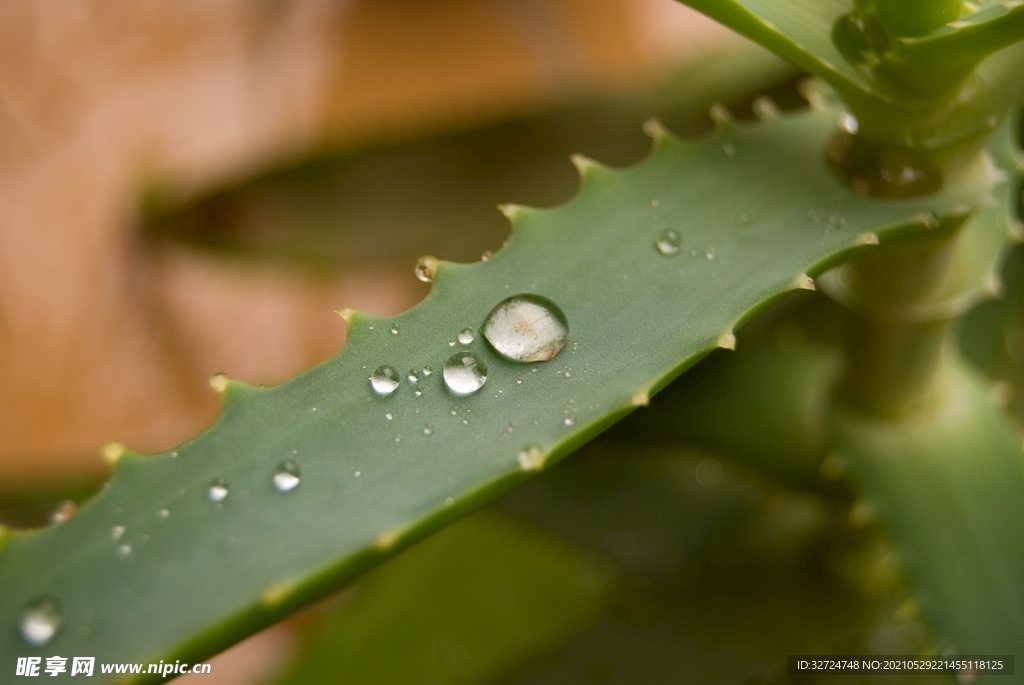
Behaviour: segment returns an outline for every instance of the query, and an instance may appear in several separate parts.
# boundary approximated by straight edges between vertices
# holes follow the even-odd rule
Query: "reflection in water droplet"
[[[450,347],[454,347],[456,345],[456,341],[454,339],[450,339],[448,342],[448,346]]]
[[[121,544],[117,549],[117,556],[122,559],[126,558],[131,555],[132,549],[130,545],[126,544]]]
[[[433,372],[431,367],[427,366],[424,366],[422,370],[422,374],[425,378],[426,377],[430,376]]]
[[[394,418],[392,413],[388,412],[385,416],[388,421],[390,421]]]
[[[426,436],[430,436],[433,432],[433,428],[431,424],[427,424],[424,428],[422,433]]]
[[[407,377],[411,383],[418,383],[420,379],[420,372],[415,369],[411,369],[408,373]]]
[[[228,486],[226,480],[222,478],[215,479],[207,491],[208,499],[212,502],[219,503],[225,500],[229,493]]]
[[[158,518],[162,520],[166,520],[170,515],[170,510],[165,508],[159,510],[157,514]]]
[[[470,328],[464,328],[458,335],[458,342],[464,345],[469,345],[474,341],[475,337],[474,331]]]
[[[398,325],[394,324],[391,328],[390,330],[393,335],[398,335],[400,330]]]
[[[546,298],[529,294],[521,294],[506,299],[499,303],[488,315],[483,328],[483,335],[495,350],[510,360],[524,362],[548,361],[557,355],[565,345],[569,332],[566,316],[558,306]]]
[[[273,475],[273,483],[275,488],[281,492],[287,492],[296,488],[300,482],[300,471],[296,462],[288,460],[278,465]]]
[[[433,282],[438,266],[438,260],[431,256],[423,256],[418,259],[414,268],[414,272],[417,278],[422,281],[428,283]]]
[[[19,631],[26,642],[33,646],[41,647],[49,643],[59,630],[63,621],[62,610],[55,600],[45,596],[33,602],[23,613],[19,622]]]
[[[116,525],[111,528],[110,532],[110,536],[112,540],[117,541],[122,537],[126,530],[124,526]]]
[[[392,394],[397,388],[400,381],[398,372],[394,368],[384,365],[377,368],[372,374],[370,380],[372,389],[379,395],[384,396]]]
[[[460,352],[449,358],[444,367],[443,374],[446,385],[454,393],[458,395],[466,395],[477,391],[483,386],[487,378],[487,365],[475,355],[467,352]]]
[[[710,247],[706,250],[705,255],[706,259],[710,261],[714,260],[716,255],[716,251],[714,247]]]
[[[418,398],[422,396],[423,392],[422,391],[418,386],[417,388],[415,388],[413,393],[414,397]]]
[[[675,230],[667,229],[660,233],[655,242],[657,250],[663,255],[669,256],[677,254],[680,250],[681,246],[681,237]]]

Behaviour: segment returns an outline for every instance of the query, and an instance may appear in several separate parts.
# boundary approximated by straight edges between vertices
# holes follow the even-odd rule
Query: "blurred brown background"
[[[164,450],[200,432],[218,414],[219,398],[206,381],[217,371],[254,384],[279,382],[333,354],[344,342],[344,323],[331,311],[344,305],[381,314],[402,311],[424,295],[427,287],[412,278],[412,261],[400,249],[393,260],[379,254],[310,269],[290,260],[252,259],[153,237],[142,209],[149,194],[177,204],[319,150],[357,149],[473,129],[582,101],[638,94],[712,50],[739,43],[739,39],[672,0],[368,0],[27,0],[0,5],[0,498],[64,490],[104,479],[108,468],[99,446],[114,439],[142,451]],[[207,684],[258,681],[287,651],[287,628],[258,635],[220,658]],[[568,160],[559,152],[559,172],[575,181]],[[414,215],[416,199],[397,195],[407,215]],[[372,201],[365,220],[374,231]],[[490,162],[515,167],[515,158]]]

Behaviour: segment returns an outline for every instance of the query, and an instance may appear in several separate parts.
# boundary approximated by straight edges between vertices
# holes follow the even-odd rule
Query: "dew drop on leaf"
[[[407,377],[411,383],[418,383],[420,379],[420,371],[415,369],[411,369],[408,373]]]
[[[398,373],[394,368],[384,365],[377,368],[371,375],[370,381],[372,389],[379,395],[384,396],[392,394],[397,388],[400,382]]]
[[[37,647],[41,647],[49,643],[59,630],[63,621],[62,610],[55,600],[45,597],[37,600],[28,606],[23,613],[19,622],[19,631],[26,642]]]
[[[483,386],[487,378],[487,365],[475,355],[467,352],[460,352],[450,357],[444,366],[443,374],[446,385],[456,395],[467,395],[475,392]]]
[[[157,515],[160,520],[166,520],[170,515],[170,509],[164,508],[158,511]]]
[[[288,492],[296,488],[300,482],[300,471],[297,463],[291,460],[287,460],[278,465],[273,475],[273,484],[276,489],[281,492]]]
[[[429,283],[433,282],[438,266],[438,260],[431,256],[423,256],[418,259],[414,268],[414,272],[417,278],[421,281]]]
[[[117,549],[117,556],[123,559],[128,557],[132,554],[132,549],[130,545],[126,544],[121,544]]]
[[[548,299],[536,295],[520,294],[503,300],[487,316],[483,329],[483,336],[497,352],[510,360],[522,362],[548,361],[556,356],[566,344],[569,332],[567,318],[560,308]]]
[[[666,256],[671,256],[679,253],[681,246],[681,236],[674,230],[670,229],[666,229],[659,234],[655,242],[656,247],[659,253]]]
[[[110,536],[112,540],[117,541],[122,537],[126,530],[124,526],[116,525],[111,528],[110,532]]]
[[[472,343],[475,338],[475,334],[471,328],[464,328],[458,335],[458,342],[464,345],[468,345]]]
[[[229,494],[228,484],[224,478],[218,478],[211,484],[207,492],[208,499],[212,502],[217,503],[223,502]]]
[[[422,370],[422,376],[427,377],[431,375],[433,371],[431,367],[427,366],[425,366]]]
[[[426,436],[430,436],[433,432],[433,428],[431,424],[427,424],[424,428],[422,433]]]

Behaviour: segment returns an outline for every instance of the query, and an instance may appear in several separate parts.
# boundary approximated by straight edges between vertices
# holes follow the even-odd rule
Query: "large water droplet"
[[[370,379],[371,387],[378,395],[385,396],[392,394],[398,388],[400,380],[398,372],[394,368],[384,365],[377,368],[372,374]]]
[[[669,256],[677,254],[681,248],[681,237],[675,230],[667,229],[660,233],[655,242],[657,250],[663,255]]]
[[[45,597],[37,600],[28,606],[22,615],[19,624],[19,630],[25,641],[34,646],[39,647],[46,645],[56,634],[59,630],[63,621],[62,610],[55,600]]]
[[[281,492],[287,492],[292,490],[298,486],[300,482],[300,471],[298,466],[294,461],[288,460],[278,465],[273,476],[273,483],[275,488]]]
[[[464,328],[458,335],[458,342],[464,345],[469,345],[474,341],[475,337],[474,331],[470,328]]]
[[[207,494],[208,498],[211,502],[218,503],[223,502],[229,494],[228,484],[224,478],[217,478],[209,487]]]
[[[475,355],[467,352],[462,352],[451,356],[445,364],[443,371],[445,383],[452,392],[458,395],[466,395],[477,391],[483,386],[487,378],[487,365]]]
[[[423,256],[418,259],[414,268],[414,272],[417,278],[422,281],[428,283],[433,282],[438,266],[438,260],[431,256]]]
[[[568,338],[568,323],[565,315],[560,308],[548,299],[536,295],[520,294],[503,300],[488,315],[483,328],[483,335],[495,350],[510,360],[524,362],[548,361],[561,351]]]

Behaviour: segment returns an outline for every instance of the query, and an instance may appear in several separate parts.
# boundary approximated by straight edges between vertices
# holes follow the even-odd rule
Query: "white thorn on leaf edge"
[[[815,280],[806,274],[802,274],[794,281],[794,289],[810,290],[812,291],[816,290]]]
[[[637,392],[632,396],[631,401],[632,406],[649,406],[650,397],[647,390],[642,390]]]
[[[117,442],[107,442],[101,449],[103,456],[112,464],[117,462],[124,454],[126,450],[125,446],[121,443]]]
[[[876,233],[870,232],[862,235],[858,238],[855,244],[858,245],[879,245],[879,239]]]
[[[730,332],[720,336],[717,341],[717,347],[730,350],[735,350],[736,344],[736,336]]]

